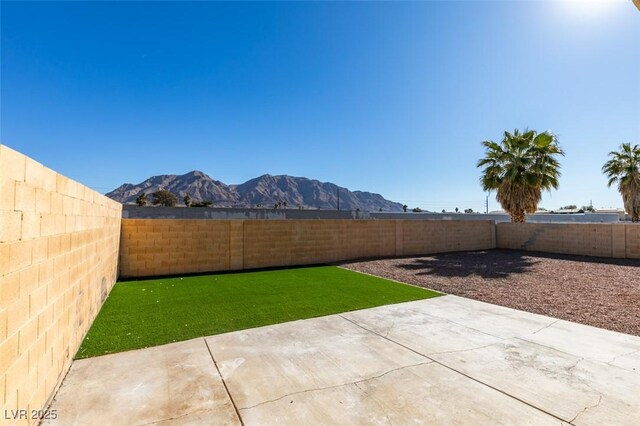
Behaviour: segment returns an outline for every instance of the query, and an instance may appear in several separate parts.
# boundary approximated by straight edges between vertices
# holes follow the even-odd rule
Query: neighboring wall
[[[401,219],[424,220],[492,220],[498,223],[507,222],[511,222],[510,216],[506,214],[458,213],[436,213],[426,212],[418,213],[408,212],[404,213],[378,212],[371,212],[369,216],[373,219]],[[564,214],[555,214],[535,213],[537,214],[527,216],[527,223],[616,223],[623,219],[616,213],[586,213]]]
[[[75,353],[116,279],[120,227],[121,205],[79,184],[0,144],[0,405],[2,418],[12,410],[36,410],[45,408],[47,402],[70,366]]]
[[[120,256],[120,272],[122,276],[130,277],[247,269],[277,266],[299,265],[330,262],[353,259],[425,254],[451,251],[489,249],[496,247],[493,221],[336,220],[190,220],[168,219],[123,219]]]
[[[530,223],[522,224],[500,223],[496,225],[497,248],[526,250],[556,253],[606,257],[640,259],[640,224],[542,224]]]
[[[132,219],[234,219],[242,220],[261,219],[362,219],[401,220],[460,220],[510,222],[510,218],[507,214],[457,213],[438,213],[424,212],[420,213],[408,212],[372,212],[343,210],[339,211],[333,210],[296,209],[240,208],[199,208],[171,207],[124,205],[122,217]],[[592,223],[618,223],[621,219],[617,213],[549,214],[538,213],[527,217],[527,222]]]
[[[174,207],[123,205],[122,217],[133,219],[239,219],[309,219],[370,219],[370,212],[346,210],[288,209],[258,208],[228,208]]]

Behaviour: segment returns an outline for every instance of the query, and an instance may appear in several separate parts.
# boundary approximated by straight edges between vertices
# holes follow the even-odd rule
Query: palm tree
[[[620,151],[613,151],[608,154],[612,158],[605,163],[602,169],[603,173],[609,178],[608,185],[610,187],[617,182],[619,191],[622,195],[625,209],[632,217],[633,222],[640,222],[640,146],[636,144],[632,147],[630,143],[623,143],[620,147]]]
[[[516,129],[512,134],[505,131],[503,140],[499,143],[491,141],[483,141],[482,145],[486,148],[485,157],[477,162],[477,167],[484,167],[483,173],[480,180],[484,191],[497,190],[496,199],[505,211],[509,213],[513,223],[525,223],[526,215],[535,213],[543,191],[558,188],[558,180],[560,176],[560,164],[557,159],[557,155],[564,155],[563,150],[559,147],[556,137],[549,132],[538,133],[532,130],[521,133]]]

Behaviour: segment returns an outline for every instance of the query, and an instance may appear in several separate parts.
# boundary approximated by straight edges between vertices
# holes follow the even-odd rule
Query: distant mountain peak
[[[390,201],[378,194],[360,191],[351,191],[330,182],[324,182],[304,177],[265,174],[237,185],[229,185],[213,179],[203,172],[197,169],[181,175],[163,175],[153,176],[138,184],[124,184],[107,194],[108,197],[125,204],[134,203],[141,192],[151,193],[161,189],[167,190],[175,194],[180,201],[187,195],[194,201],[210,200],[214,207],[271,207],[278,203],[286,203],[287,208],[326,209],[337,209],[339,187],[340,208],[344,210],[387,211],[402,211],[402,204]]]

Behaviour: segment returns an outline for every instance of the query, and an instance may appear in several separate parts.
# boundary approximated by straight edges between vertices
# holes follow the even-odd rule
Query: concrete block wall
[[[3,422],[10,422],[3,415],[10,410],[42,410],[64,376],[80,343],[116,279],[121,213],[121,205],[5,146],[0,145],[0,405]]]
[[[408,220],[402,221],[403,249],[401,255],[418,255],[428,253],[473,250],[479,250],[491,248],[495,248],[495,239],[494,235],[495,223],[489,220],[467,221],[439,221],[435,224],[430,221],[423,221]],[[426,234],[430,237],[425,238]]]
[[[640,225],[619,223],[605,224],[552,224],[530,223],[523,224],[497,223],[496,228],[497,248],[512,249],[602,257],[640,259]]]
[[[640,259],[640,224],[625,224],[625,249],[626,257],[634,259]]]
[[[232,221],[204,220],[191,219],[187,220],[161,219],[130,219],[122,221],[120,253],[120,271],[123,276],[146,276],[226,270],[231,269],[232,253],[230,249],[232,230]],[[234,240],[242,240],[236,232]]]
[[[236,270],[280,266],[314,264],[361,258],[371,258],[465,250],[490,249],[495,247],[494,224],[490,221],[426,221],[422,222],[398,220],[215,220],[141,219],[123,219],[120,258],[120,272],[122,276],[132,277],[165,275],[196,272]]]
[[[289,220],[285,221],[244,221],[243,269],[277,266],[315,264],[355,258],[395,256],[395,225],[393,221],[383,222],[368,220]]]

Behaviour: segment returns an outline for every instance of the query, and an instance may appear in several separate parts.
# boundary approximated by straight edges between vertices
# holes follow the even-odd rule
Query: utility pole
[[[340,208],[340,189],[341,188],[337,187],[337,209],[339,212]]]
[[[485,206],[486,214],[490,213],[489,212],[488,206],[489,204],[488,202],[489,198],[489,194],[486,195]]]

